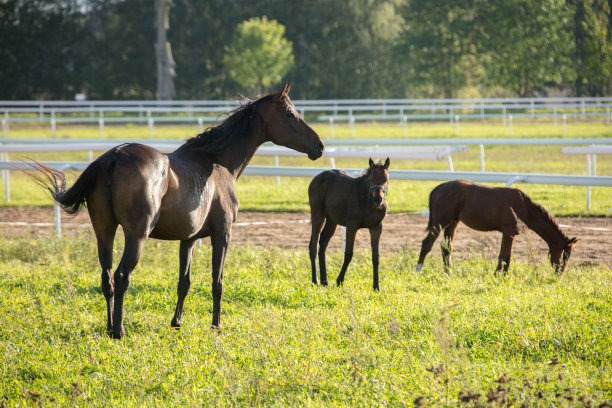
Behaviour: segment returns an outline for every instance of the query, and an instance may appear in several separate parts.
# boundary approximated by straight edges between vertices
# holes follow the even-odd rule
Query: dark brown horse
[[[388,169],[390,162],[388,157],[383,165],[379,161],[376,165],[370,157],[369,167],[362,176],[355,178],[342,171],[336,170],[325,171],[316,176],[310,184],[308,189],[311,212],[312,231],[309,248],[312,272],[312,282],[317,285],[316,269],[317,241],[319,245],[320,283],[325,286],[328,284],[326,271],[325,252],[328,244],[338,225],[346,226],[346,242],[343,265],[336,281],[338,286],[342,284],[349,264],[352,258],[355,236],[359,228],[369,228],[371,239],[373,270],[373,289],[379,290],[378,268],[379,260],[379,242],[382,231],[382,222],[386,214],[388,207],[385,197],[387,191],[389,178]]]
[[[577,242],[578,238],[569,238],[564,234],[545,208],[533,201],[522,191],[512,188],[493,188],[476,184],[467,180],[457,180],[441,184],[431,192],[429,200],[429,220],[427,228],[428,233],[423,242],[416,270],[420,272],[425,258],[430,251],[439,234],[443,229],[445,241],[442,245],[442,255],[446,270],[450,267],[450,256],[452,249],[452,243],[458,222],[462,222],[470,228],[481,231],[499,231],[503,234],[496,274],[503,269],[504,275],[508,271],[513,240],[521,231],[521,222],[541,237],[549,245],[549,257],[557,275],[561,275],[564,271],[574,246]]]
[[[167,155],[145,145],[133,143],[120,145],[106,152],[87,167],[72,187],[66,190],[63,175],[39,165],[35,166],[47,176],[46,185],[57,202],[69,213],[74,214],[86,203],[98,243],[98,255],[102,270],[102,289],[107,305],[107,329],[116,339],[124,336],[123,317],[123,302],[132,272],[138,262],[147,237],[180,241],[178,299],[171,327],[180,327],[184,301],[190,287],[190,271],[194,245],[199,238],[210,237],[212,246],[212,279],[213,309],[212,326],[219,329],[220,323],[224,263],[231,236],[231,227],[236,218],[238,207],[235,183],[261,144],[270,141],[307,154],[313,161],[322,155],[324,146],[319,136],[296,111],[288,96],[289,86],[285,85],[282,91],[268,95],[242,106],[217,127],[207,129],[202,134],[190,139],[175,151]],[[125,250],[113,276],[112,270],[113,241],[119,224],[123,227],[125,238]],[[46,181],[39,175],[35,175],[42,183]]]

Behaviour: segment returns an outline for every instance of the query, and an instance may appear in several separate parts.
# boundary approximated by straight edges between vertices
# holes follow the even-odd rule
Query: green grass
[[[561,153],[561,146],[486,146],[485,151],[486,171],[558,174],[586,174],[586,160],[584,155],[565,155]],[[281,183],[277,186],[274,177],[243,176],[237,185],[241,209],[275,211],[308,211],[307,187],[310,180],[303,178],[281,178]],[[603,216],[612,216],[612,189],[607,187],[592,187],[591,211],[586,211],[586,187],[514,184],[556,215]],[[426,208],[429,193],[438,182],[400,181],[391,180],[389,196],[390,212],[420,211]],[[11,176],[11,202],[5,201],[4,194],[0,194],[0,206],[50,206],[51,201],[44,191],[37,186],[24,175],[13,172]],[[513,137],[562,137],[562,126],[526,121],[513,124]],[[508,137],[507,126],[491,123],[465,123],[460,126],[460,137]],[[403,128],[396,124],[365,124],[356,126],[356,138],[386,138],[403,137]],[[576,122],[567,125],[567,137],[612,137],[612,126],[602,123],[586,123]],[[455,137],[454,127],[447,124],[409,124],[409,137]],[[88,152],[51,152],[34,154],[12,154],[11,159],[62,160],[88,161]],[[458,171],[480,171],[479,150],[471,146],[468,152],[453,154],[454,169]],[[392,160],[391,169],[438,170],[448,170],[447,161]],[[126,138],[149,138],[149,129],[141,126],[106,127],[107,137]],[[156,128],[155,137],[184,139],[197,133],[194,127],[168,127]],[[8,132],[9,137],[50,137],[50,129],[39,127],[13,127]],[[99,137],[99,131],[95,128],[59,127],[56,137]],[[280,165],[329,167],[330,163],[326,158],[313,162],[306,158],[280,157]],[[612,160],[600,154],[597,164],[597,174],[612,176]],[[365,159],[336,159],[336,167],[364,168],[368,165]],[[335,138],[350,138],[350,128],[345,125],[336,125],[334,133]],[[254,157],[252,165],[273,165],[273,157]],[[329,137],[329,126],[319,124],[314,127],[324,139]],[[4,191],[4,185],[0,183],[0,191]],[[69,181],[75,180],[73,173]]]
[[[381,293],[373,293],[369,252],[357,250],[343,288],[311,286],[307,251],[265,250],[233,246],[227,259],[221,335],[211,331],[210,249],[208,244],[196,247],[191,291],[187,299],[183,329],[174,332],[169,326],[176,299],[178,244],[149,240],[126,297],[126,339],[111,341],[104,332],[105,304],[99,286],[99,272],[94,241],[87,233],[79,239],[16,239],[5,237],[0,241],[0,313],[3,317],[0,333],[0,405],[5,406],[321,406],[413,406],[417,397],[433,406],[457,406],[459,393],[480,393],[479,402],[484,405],[488,396],[509,402],[507,406],[570,406],[596,406],[612,397],[611,353],[612,347],[612,270],[607,266],[569,267],[562,279],[555,278],[549,266],[513,262],[508,278],[493,277],[494,262],[476,253],[455,265],[451,276],[445,274],[439,257],[429,257],[422,274],[414,273],[415,253],[398,253],[381,259]],[[332,252],[327,260],[334,279],[342,259],[340,252]],[[498,381],[504,374],[511,379]]]

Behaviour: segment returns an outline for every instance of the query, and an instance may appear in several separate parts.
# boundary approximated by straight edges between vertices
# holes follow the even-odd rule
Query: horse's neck
[[[247,166],[254,155],[258,148],[264,141],[258,131],[254,131],[252,134],[239,136],[229,148],[222,152],[216,154],[216,162],[227,169],[234,177],[237,180]]]
[[[561,244],[566,240],[566,236],[560,229],[558,225],[550,218],[538,213],[532,214],[524,220],[525,224],[545,241],[546,241],[549,246],[552,244]]]

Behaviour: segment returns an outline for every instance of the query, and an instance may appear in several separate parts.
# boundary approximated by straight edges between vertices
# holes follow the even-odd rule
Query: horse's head
[[[390,160],[388,157],[383,165],[381,162],[375,163],[370,157],[369,162],[369,167],[366,171],[370,185],[370,194],[372,194],[372,200],[376,207],[380,207],[383,205],[388,188],[389,177],[388,170],[390,164]]]
[[[549,247],[550,259],[551,263],[555,269],[555,271],[558,276],[562,275],[564,271],[571,254],[573,248],[579,240],[579,238],[573,237],[574,238],[567,239],[563,245],[558,247]]]
[[[267,134],[266,139],[276,144],[284,146],[306,154],[311,160],[315,160],[321,157],[324,149],[324,145],[318,134],[307,124],[291,102],[288,95],[290,86],[286,83],[281,91],[272,95],[265,103],[261,105],[260,111],[261,117],[264,123],[264,129]]]

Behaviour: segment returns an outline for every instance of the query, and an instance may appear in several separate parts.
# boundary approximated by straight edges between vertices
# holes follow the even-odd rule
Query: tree
[[[230,46],[225,47],[224,65],[231,78],[250,91],[260,93],[265,89],[280,82],[283,76],[287,74],[294,64],[294,58],[292,48],[292,42],[284,38],[285,27],[274,20],[269,21],[265,16],[261,18],[252,18],[238,25],[235,38]]]
[[[569,0],[573,8],[573,24],[575,48],[574,58],[576,69],[575,91],[578,96],[587,95],[608,95],[612,90],[612,20],[610,0]]]
[[[430,0],[410,2],[404,10],[404,17],[406,21],[406,29],[397,48],[397,52],[402,55],[404,65],[414,67],[411,81],[422,88],[431,88],[430,96],[442,96],[446,98],[455,97],[458,90],[465,85],[471,68],[466,66],[466,61],[475,54],[474,37],[480,34],[480,29],[475,18],[480,1],[476,0],[461,2],[453,0]]]
[[[563,87],[570,83],[575,74],[571,61],[572,45],[570,26],[571,13],[563,0],[517,0],[510,2],[506,0],[491,0],[483,4],[479,11],[479,18],[484,30],[484,36],[480,43],[481,51],[485,57],[486,73],[490,84],[496,84],[510,90],[519,97],[533,96],[537,92],[545,92],[546,87],[556,86]]]
[[[169,17],[172,0],[155,0],[155,8],[156,16],[155,21],[156,35],[157,39],[155,44],[157,73],[157,90],[156,94],[158,100],[169,100],[174,98],[176,94],[173,79],[175,75],[175,68],[176,64],[172,56],[170,43],[167,39],[167,32],[169,28]]]

